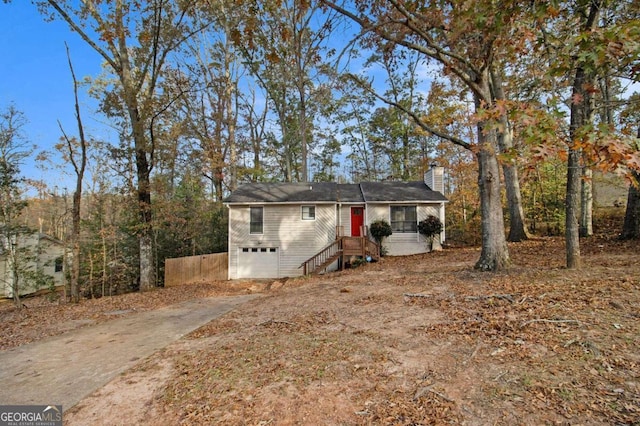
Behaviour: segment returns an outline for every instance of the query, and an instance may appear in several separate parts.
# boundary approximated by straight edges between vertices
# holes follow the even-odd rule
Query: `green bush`
[[[350,264],[351,268],[355,269],[356,268],[366,264],[367,262],[365,259],[361,258],[357,258],[350,262]]]
[[[383,219],[379,219],[371,223],[369,228],[371,234],[379,245],[381,245],[384,238],[392,235],[392,229],[389,223]]]
[[[418,228],[419,232],[427,237],[431,243],[433,241],[433,237],[441,233],[443,228],[442,223],[438,217],[431,215],[425,219],[418,223]]]

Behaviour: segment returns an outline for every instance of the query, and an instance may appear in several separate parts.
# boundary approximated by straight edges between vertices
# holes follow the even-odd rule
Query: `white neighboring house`
[[[368,226],[376,220],[383,219],[391,224],[394,233],[383,242],[388,255],[405,255],[427,252],[427,240],[418,232],[417,224],[430,215],[437,216],[444,225],[446,199],[443,193],[443,167],[432,167],[425,175],[424,181],[410,182],[365,182],[357,184],[340,184],[332,182],[294,183],[253,183],[242,185],[224,201],[229,210],[228,240],[229,264],[228,273],[229,279],[250,278],[276,278],[303,275],[302,263],[314,256],[336,240],[338,228],[342,229],[345,236],[360,236],[361,226]],[[440,242],[445,242],[445,229],[440,235]]]
[[[30,272],[35,272],[39,271],[44,275],[53,278],[53,284],[56,286],[64,285],[63,262],[64,248],[64,244],[60,241],[44,234],[35,232],[22,234],[18,236],[17,246],[24,249],[28,252],[26,255],[29,259],[25,266]],[[0,236],[2,243],[0,247],[0,286],[1,296],[9,298],[13,298],[13,276],[10,263],[11,259],[7,256],[8,244],[8,240],[5,236]],[[32,293],[49,287],[45,284],[40,285],[32,280],[22,278],[19,284],[19,295],[23,295]]]

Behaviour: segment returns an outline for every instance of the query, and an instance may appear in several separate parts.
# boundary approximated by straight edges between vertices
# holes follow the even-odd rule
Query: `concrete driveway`
[[[182,303],[156,310],[134,314],[118,319],[68,332],[64,334],[0,352],[0,405],[62,405],[65,412],[82,399],[143,359],[210,321],[221,316],[258,295],[244,295],[201,299]]]

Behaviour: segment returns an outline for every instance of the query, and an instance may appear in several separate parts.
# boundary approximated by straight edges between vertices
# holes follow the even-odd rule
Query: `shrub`
[[[350,266],[354,269],[363,265],[367,263],[367,262],[365,259],[361,258],[357,258],[350,262]]]
[[[392,229],[389,223],[383,219],[379,219],[371,223],[369,228],[371,234],[379,245],[381,245],[383,239],[388,236],[392,235]]]
[[[418,223],[418,228],[419,232],[427,237],[429,242],[432,246],[434,237],[442,232],[443,227],[442,223],[438,217],[431,215],[425,219]]]

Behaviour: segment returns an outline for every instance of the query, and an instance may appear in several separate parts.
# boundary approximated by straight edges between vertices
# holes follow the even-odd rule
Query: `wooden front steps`
[[[340,236],[333,242],[312,257],[303,262],[301,266],[304,275],[315,274],[320,273],[337,260],[341,260],[341,268],[343,269],[348,258],[355,256],[364,258],[368,256],[375,260],[379,260],[380,256],[380,250],[378,244],[372,241],[367,237],[352,237]]]

